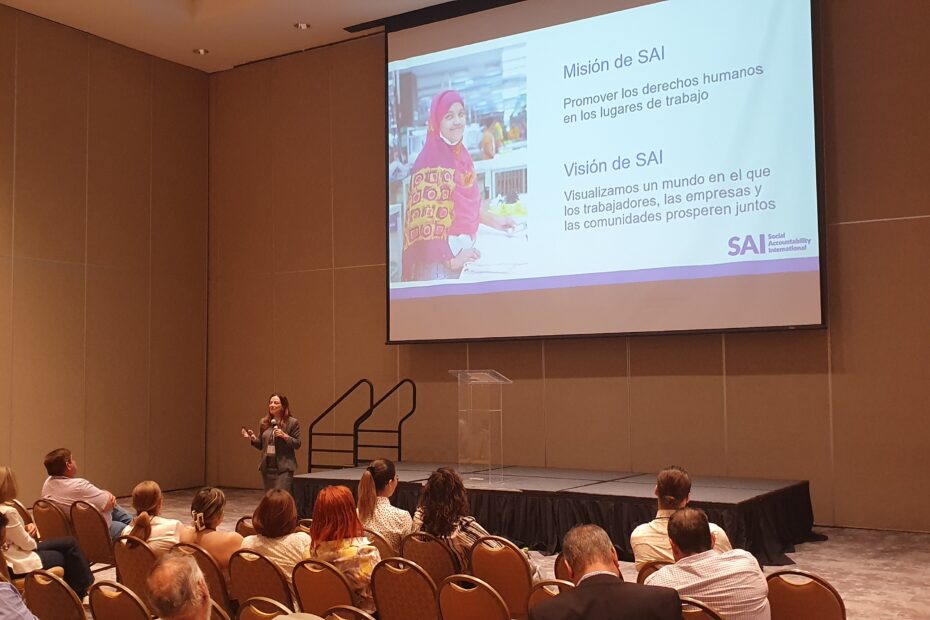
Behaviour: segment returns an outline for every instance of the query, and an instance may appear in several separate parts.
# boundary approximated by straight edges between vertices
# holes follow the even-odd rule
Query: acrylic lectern
[[[450,374],[456,377],[458,382],[458,457],[459,471],[467,483],[479,484],[486,480],[488,484],[502,483],[504,462],[502,433],[503,427],[502,394],[503,386],[511,384],[511,380],[495,370],[449,370]]]

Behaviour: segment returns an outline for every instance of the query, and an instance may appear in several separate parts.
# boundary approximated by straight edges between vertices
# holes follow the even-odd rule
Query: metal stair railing
[[[357,462],[357,447],[358,441],[356,429],[358,422],[352,433],[326,432],[318,432],[314,430],[319,423],[351,394],[362,385],[367,385],[369,406],[366,412],[371,412],[374,407],[374,386],[370,380],[362,378],[350,387],[311,423],[309,427],[308,456],[308,473],[312,472],[314,468],[325,469],[340,469],[344,467],[354,467]],[[315,437],[353,437],[353,449],[317,448],[313,447]],[[353,462],[349,464],[326,464],[314,463],[313,458],[314,452],[321,453],[351,454]]]
[[[360,462],[358,454],[360,448],[379,448],[396,450],[397,461],[402,461],[402,427],[404,422],[414,414],[417,404],[417,390],[415,382],[409,378],[403,378],[375,402],[371,406],[366,412],[355,421],[354,428],[354,461],[357,466]],[[411,388],[412,401],[410,410],[398,421],[396,429],[364,429],[360,426],[369,419],[377,408],[399,389],[403,384],[409,384]],[[385,444],[359,443],[359,433],[371,433],[390,434],[396,436],[396,444]]]

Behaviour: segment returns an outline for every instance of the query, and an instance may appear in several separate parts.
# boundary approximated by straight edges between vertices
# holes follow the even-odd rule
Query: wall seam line
[[[152,317],[153,289],[152,285],[153,241],[153,210],[154,140],[154,61],[149,57],[149,160],[148,205],[149,212],[148,249],[148,324],[147,361],[148,421],[147,425],[148,429],[147,471],[152,472],[152,423],[153,419],[152,404]]]
[[[726,335],[724,332],[721,336],[722,370],[722,386],[723,408],[724,468],[724,473],[729,476],[730,470],[729,435],[727,387]]]
[[[83,432],[82,436],[83,454],[87,464],[91,463],[87,449],[88,400],[87,395],[87,330],[88,282],[88,232],[89,210],[89,157],[91,82],[90,36],[84,33],[85,45],[86,74],[85,117],[85,165],[84,226],[84,256],[83,301],[83,338],[82,347],[83,353],[82,370],[83,412]]]
[[[925,219],[930,218],[930,215],[917,215],[915,216],[905,216],[886,218],[881,218],[840,222],[835,222],[829,225],[834,226],[842,226],[856,224],[883,223],[888,222],[894,222]]]
[[[836,500],[837,496],[836,489],[835,441],[834,405],[833,390],[832,338],[832,330],[827,329],[827,380],[828,402],[829,450],[831,501],[831,522],[835,527],[837,522],[836,513]]]
[[[10,253],[10,299],[9,303],[10,329],[9,335],[10,341],[10,382],[8,432],[8,452],[10,463],[13,464],[13,419],[13,400],[14,384],[12,378],[15,358],[13,349],[14,300],[15,249],[16,181],[18,96],[19,30],[19,15],[14,13],[13,23],[13,106],[11,188],[11,230]]]
[[[632,396],[632,376],[631,353],[631,340],[628,336],[626,339],[626,362],[627,368],[626,372],[627,386],[627,400],[628,410],[627,437],[629,461],[628,471],[633,471],[633,419]]]

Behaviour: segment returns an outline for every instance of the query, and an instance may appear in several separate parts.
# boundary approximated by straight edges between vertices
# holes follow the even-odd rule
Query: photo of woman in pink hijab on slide
[[[402,281],[423,281],[459,278],[465,265],[481,259],[481,252],[475,245],[479,223],[504,232],[512,231],[517,224],[511,216],[492,213],[477,180],[474,161],[463,141],[468,122],[466,104],[457,90],[442,90],[431,99],[426,140],[412,167],[403,223]]]

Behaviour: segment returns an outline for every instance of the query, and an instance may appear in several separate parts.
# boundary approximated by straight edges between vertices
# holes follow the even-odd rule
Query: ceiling
[[[208,72],[222,71],[244,63],[341,41],[375,30],[350,35],[343,28],[438,4],[443,0],[0,0],[4,4],[95,35],[149,54]],[[293,25],[300,22],[311,24],[309,30],[299,30]],[[200,57],[192,51],[198,48],[208,49],[209,53]]]

